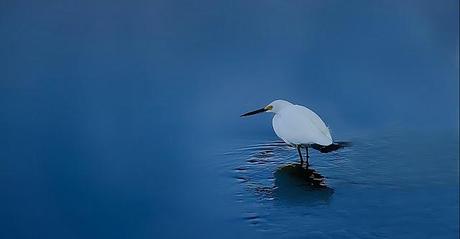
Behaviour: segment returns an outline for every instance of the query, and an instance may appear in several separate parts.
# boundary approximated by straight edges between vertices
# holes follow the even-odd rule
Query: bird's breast
[[[280,115],[279,114],[275,114],[272,120],[272,123],[273,129],[276,135],[286,143],[289,144],[293,143],[292,142],[288,142],[285,136],[283,135],[282,130]]]

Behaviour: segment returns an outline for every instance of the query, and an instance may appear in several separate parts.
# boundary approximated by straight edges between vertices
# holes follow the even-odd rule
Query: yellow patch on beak
[[[266,106],[265,109],[266,110],[272,110],[273,108],[273,106],[269,105],[270,106]]]

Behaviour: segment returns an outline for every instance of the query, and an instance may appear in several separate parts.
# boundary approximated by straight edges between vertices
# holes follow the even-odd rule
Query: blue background
[[[233,181],[227,179],[216,159],[250,139],[275,139],[268,115],[246,120],[237,117],[242,113],[264,106],[275,99],[284,99],[307,106],[320,114],[330,127],[336,140],[348,140],[360,136],[398,130],[424,131],[429,139],[431,132],[448,132],[451,137],[438,137],[427,145],[454,143],[448,150],[455,161],[435,172],[452,171],[447,181],[457,189],[448,192],[457,202],[456,214],[458,220],[458,154],[459,86],[459,1],[371,1],[302,1],[298,0],[282,1],[169,1],[17,1],[3,0],[0,6],[0,238],[139,238],[245,236],[249,238],[263,234],[239,218],[240,213],[229,193]],[[447,237],[459,234],[455,214],[444,222],[457,226]]]

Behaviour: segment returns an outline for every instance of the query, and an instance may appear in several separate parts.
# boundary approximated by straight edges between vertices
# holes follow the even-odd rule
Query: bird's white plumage
[[[332,144],[333,142],[330,132],[328,128],[318,115],[309,109],[303,106],[293,104],[283,100],[277,100],[269,104],[273,109],[268,111],[275,113],[273,120],[273,128],[278,137],[287,143],[293,145],[302,145],[317,144],[325,146]]]

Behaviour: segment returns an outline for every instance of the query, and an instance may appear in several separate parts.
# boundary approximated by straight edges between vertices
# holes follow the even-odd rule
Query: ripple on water
[[[239,156],[243,164],[235,166],[232,171],[238,183],[242,185],[241,190],[237,194],[237,202],[245,203],[253,207],[248,208],[248,212],[243,215],[243,220],[247,221],[250,225],[257,225],[261,227],[260,230],[269,230],[268,225],[264,225],[267,221],[266,216],[256,213],[264,211],[259,209],[272,206],[278,204],[295,206],[302,205],[310,206],[320,204],[328,203],[334,192],[334,189],[328,187],[326,179],[320,172],[311,167],[307,168],[297,163],[292,163],[298,160],[297,155],[293,153],[292,148],[283,142],[276,141],[262,144],[251,145],[237,150],[236,156]]]
[[[260,231],[270,231],[270,235],[280,235],[286,237],[302,235],[306,237],[335,238],[339,237],[358,238],[386,238],[397,235],[401,237],[416,237],[427,232],[431,235],[438,235],[441,230],[446,230],[452,235],[458,235],[458,201],[458,171],[458,136],[428,134],[429,137],[407,134],[395,136],[355,139],[352,147],[324,154],[311,150],[310,169],[297,165],[298,159],[296,150],[279,141],[246,146],[227,154],[226,169],[230,177],[234,179],[236,202],[240,204],[243,212],[239,218]],[[439,226],[420,229],[420,225],[433,225]],[[414,137],[423,140],[414,141]]]

